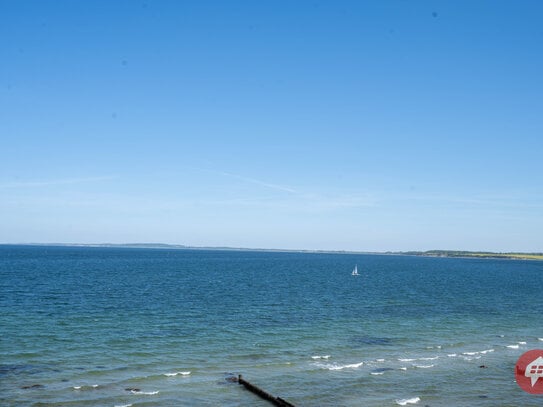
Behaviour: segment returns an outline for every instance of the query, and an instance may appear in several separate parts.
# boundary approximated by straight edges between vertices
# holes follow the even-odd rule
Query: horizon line
[[[291,252],[319,253],[358,254],[397,254],[401,255],[439,253],[459,253],[509,255],[517,254],[524,255],[543,255],[543,252],[502,251],[470,250],[448,249],[408,250],[389,250],[383,251],[335,249],[297,249],[275,248],[258,248],[227,246],[195,246],[179,244],[161,243],[157,242],[153,243],[148,242],[144,243],[140,242],[126,243],[77,243],[55,242],[44,243],[42,242],[20,242],[18,243],[0,243],[0,245],[13,246],[38,246],[61,247],[101,247],[134,248],[163,249],[208,250],[256,251]]]

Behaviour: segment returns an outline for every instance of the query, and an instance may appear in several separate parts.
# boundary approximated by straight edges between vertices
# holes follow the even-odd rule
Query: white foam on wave
[[[354,369],[358,368],[363,365],[363,362],[359,362],[359,363],[337,366],[329,370],[337,370],[350,369]]]
[[[131,390],[132,395],[133,394],[144,395],[155,395],[159,393],[159,391],[146,392],[138,390]]]
[[[383,372],[372,372],[369,374],[374,375],[378,376],[376,375],[382,375],[385,373]]]
[[[113,407],[132,407],[132,404],[125,404],[123,405],[116,405]]]
[[[406,399],[400,399],[396,400],[396,404],[400,405],[401,406],[405,406],[409,404],[416,404],[421,401],[419,397],[412,397],[414,398]]]
[[[314,355],[316,356],[311,356],[311,358],[315,360],[318,359],[329,359],[330,357],[330,355]]]
[[[342,365],[334,364],[317,364],[317,366],[333,371],[347,369],[354,369],[358,368],[363,365],[363,361],[359,363]]]
[[[399,358],[398,361],[403,362],[407,362],[424,361],[428,361],[435,360],[439,359],[439,356],[434,356],[432,357],[411,358]]]
[[[459,356],[455,353],[451,353],[453,354],[449,354],[446,356],[451,357],[455,357]]]
[[[415,365],[416,369],[417,368],[425,369],[434,367],[434,365],[432,364],[430,365]]]
[[[543,341],[543,338],[538,338],[538,341]]]
[[[399,370],[406,371],[407,371],[407,367],[400,367]]]
[[[183,376],[187,376],[191,374],[191,372],[189,371],[183,371],[181,372],[165,373],[164,376],[172,377],[180,375]]]
[[[376,359],[376,362],[385,362],[385,359]]]
[[[517,343],[520,345],[525,345],[528,343],[524,341],[521,341]]]
[[[517,344],[513,345],[508,345],[505,347],[512,349],[519,349],[519,345]]]
[[[468,352],[463,352],[462,355],[465,356],[467,356],[463,359],[471,360],[480,358],[481,357],[476,355],[482,355],[496,351],[493,349],[485,349],[487,350]],[[477,357],[472,357],[475,356]]]
[[[91,390],[96,389],[100,387],[98,384],[93,384],[93,385],[75,386],[72,387],[73,389],[78,391],[83,390]]]

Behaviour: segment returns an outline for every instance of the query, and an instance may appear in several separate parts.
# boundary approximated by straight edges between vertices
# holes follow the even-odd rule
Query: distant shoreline
[[[464,258],[475,258],[498,259],[527,260],[543,260],[543,253],[534,253],[512,252],[501,253],[495,252],[480,252],[464,251],[442,250],[431,250],[422,252],[415,251],[409,252],[402,252],[402,254],[407,255],[431,257],[441,257]]]
[[[70,243],[1,243],[0,245],[11,246],[32,246],[55,247],[82,247],[105,248],[159,249],[182,250],[205,250],[228,251],[282,252],[289,253],[311,253],[334,254],[354,254],[377,255],[398,255],[428,257],[453,258],[505,259],[516,260],[543,260],[543,253],[513,252],[487,252],[443,250],[382,252],[338,250],[281,249],[261,248],[257,248],[202,246],[192,246],[171,244],[155,243],[127,243],[123,244],[107,243],[86,244]]]

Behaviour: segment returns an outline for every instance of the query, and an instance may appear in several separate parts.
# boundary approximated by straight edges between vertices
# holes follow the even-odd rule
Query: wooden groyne
[[[257,395],[263,399],[269,401],[275,405],[281,407],[295,407],[294,405],[283,399],[279,397],[276,397],[267,392],[255,385],[243,379],[241,373],[238,377],[238,383],[242,385],[247,389],[253,393]]]

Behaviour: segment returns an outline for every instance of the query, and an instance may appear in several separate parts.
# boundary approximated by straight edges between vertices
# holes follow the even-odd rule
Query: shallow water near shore
[[[4,406],[261,406],[269,405],[227,378],[237,374],[298,406],[522,406],[541,406],[542,398],[524,393],[514,382],[514,365],[522,352],[543,347],[543,262],[514,260],[431,258],[399,256],[345,254],[69,247],[0,246],[0,404]],[[350,272],[356,263],[361,276],[353,277]]]

